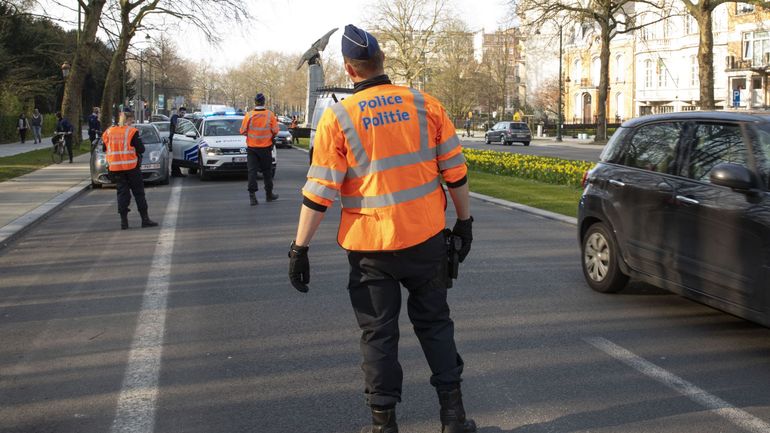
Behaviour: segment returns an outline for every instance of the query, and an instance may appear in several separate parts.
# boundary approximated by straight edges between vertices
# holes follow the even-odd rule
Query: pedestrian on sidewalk
[[[398,360],[399,318],[401,307],[401,284],[408,290],[408,314],[432,373],[430,381],[438,393],[442,433],[476,433],[476,424],[465,416],[460,387],[464,364],[456,348],[453,323],[447,301],[447,288],[451,285],[450,266],[447,244],[459,239],[461,246],[451,257],[463,261],[471,249],[472,232],[466,162],[453,123],[438,100],[419,90],[393,85],[384,71],[384,56],[373,35],[352,25],[347,25],[342,38],[342,51],[345,71],[354,83],[354,94],[327,109],[317,125],[312,162],[303,191],[303,201],[295,240],[290,247],[289,277],[292,285],[300,292],[307,292],[309,280],[309,245],[328,208],[339,194],[342,211],[337,241],[347,252],[350,266],[348,292],[361,332],[360,345],[362,353],[366,400],[371,409],[373,433],[398,433],[395,406],[401,399],[403,372]],[[445,234],[445,207],[447,202],[440,180],[446,181],[458,218],[451,234]]]
[[[278,133],[279,129],[276,115],[270,110],[265,108],[265,96],[261,93],[257,93],[255,100],[256,107],[244,117],[240,130],[241,134],[246,136],[247,145],[248,190],[251,207],[257,205],[256,191],[258,191],[258,184],[257,180],[258,170],[262,172],[267,201],[271,202],[279,198],[278,194],[273,193],[272,155],[273,139]]]
[[[33,132],[34,140],[34,144],[42,143],[42,133],[43,117],[37,108],[35,108],[31,117],[30,122],[31,128]]]
[[[24,113],[21,113],[17,121],[17,128],[21,143],[24,144],[26,137],[26,133],[30,126],[28,121]]]
[[[56,112],[57,123],[55,132],[63,133],[66,148],[68,153],[70,165],[73,163],[73,136],[74,128],[68,119],[64,118],[61,112]]]
[[[134,196],[141,219],[141,228],[154,227],[159,224],[149,218],[141,170],[141,161],[145,148],[141,140],[138,129],[134,128],[134,114],[130,112],[124,112],[120,115],[119,125],[110,127],[104,133],[102,137],[111,179],[116,182],[118,210],[121,220],[121,230],[129,229],[127,214],[130,210],[131,194]]]

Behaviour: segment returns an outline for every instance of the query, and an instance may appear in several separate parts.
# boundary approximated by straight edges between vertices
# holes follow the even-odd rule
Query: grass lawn
[[[577,207],[583,189],[566,186],[549,184],[515,177],[497,175],[476,171],[469,171],[469,184],[471,191],[503,199],[573,217],[577,217]]]
[[[300,148],[308,149],[309,147],[309,138],[297,138],[294,143],[293,145]]]
[[[52,164],[51,149],[46,148],[10,156],[0,158],[0,182],[29,173],[38,169]],[[81,154],[89,152],[89,145],[86,140],[80,147],[73,145],[73,155],[77,156]],[[65,163],[68,157],[65,154]]]

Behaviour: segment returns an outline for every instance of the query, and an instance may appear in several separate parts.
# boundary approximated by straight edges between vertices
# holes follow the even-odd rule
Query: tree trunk
[[[112,125],[112,119],[113,109],[118,103],[118,95],[122,84],[120,78],[130,38],[128,35],[121,34],[118,45],[112,57],[105,81],[102,99],[100,118],[103,130]]]
[[[597,123],[595,141],[607,141],[607,136],[606,120],[607,116],[607,104],[609,89],[609,73],[610,51],[610,32],[607,26],[602,25],[600,35],[601,42],[600,55],[600,79],[598,91],[597,110]]]
[[[74,60],[65,84],[61,109],[64,117],[68,119],[75,124],[82,118],[82,92],[85,78],[91,65],[91,55],[95,49],[95,39],[103,7],[107,0],[90,0],[88,6],[85,10],[85,18],[84,25],[75,54]],[[78,131],[79,136],[82,131]]]
[[[699,14],[693,14],[699,27],[699,32],[700,36],[699,41],[698,58],[699,68],[698,72],[700,84],[700,98],[699,105],[702,110],[712,110],[715,108],[714,85],[713,50],[713,36],[712,15],[711,10],[707,9],[710,6],[708,2],[704,1],[698,4]]]

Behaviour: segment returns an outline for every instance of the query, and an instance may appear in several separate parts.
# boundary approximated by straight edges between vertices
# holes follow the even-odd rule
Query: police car
[[[224,173],[247,173],[247,153],[246,136],[239,134],[244,115],[232,113],[217,113],[204,116],[195,140],[194,146],[184,152],[185,156],[195,150],[196,154],[198,172],[201,180],[209,180],[213,174]],[[277,163],[275,146],[272,150],[272,175],[275,176]],[[173,144],[176,148],[176,138]]]

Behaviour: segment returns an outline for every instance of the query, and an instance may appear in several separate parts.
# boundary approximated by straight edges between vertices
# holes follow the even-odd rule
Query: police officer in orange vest
[[[118,126],[112,126],[103,133],[103,140],[110,177],[116,182],[117,188],[118,211],[121,218],[121,229],[129,229],[127,214],[130,210],[129,208],[132,192],[141,217],[141,227],[154,227],[159,225],[148,217],[148,210],[141,171],[141,159],[145,149],[140,137],[139,131],[133,126],[135,115],[131,112],[123,112]]]
[[[280,197],[273,193],[272,160],[273,137],[278,134],[279,129],[276,115],[272,111],[265,108],[265,98],[262,93],[258,93],[255,98],[256,107],[244,117],[239,133],[247,136],[248,191],[251,206],[259,204],[255,194],[258,189],[257,176],[258,171],[262,172],[265,186],[266,198],[268,202],[276,200]]]
[[[418,90],[393,85],[384,73],[384,56],[372,34],[348,24],[341,39],[345,70],[354,83],[354,94],[326,110],[317,125],[312,163],[307,176],[296,237],[290,248],[289,278],[293,286],[302,293],[309,291],[309,244],[328,208],[338,196],[342,209],[337,241],[347,251],[350,267],[348,291],[362,335],[360,342],[365,380],[365,395],[371,408],[373,433],[398,433],[394,406],[401,400],[402,370],[397,357],[399,333],[398,320],[401,304],[401,284],[409,291],[407,311],[432,373],[430,381],[438,392],[442,433],[467,433],[476,431],[475,423],[466,417],[460,390],[463,361],[456,349],[453,324],[447,302],[447,289],[451,282],[448,275],[447,237],[444,232],[447,199],[440,181],[446,182],[458,218],[448,240],[461,239],[458,257],[462,261],[470,251],[472,230],[465,159],[453,125],[441,104],[434,98]]]

